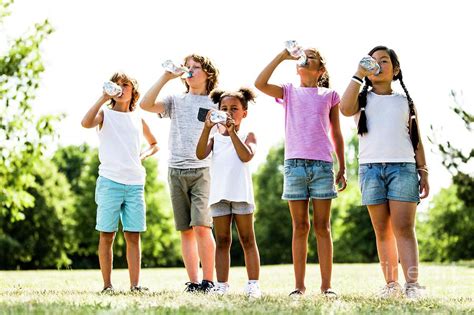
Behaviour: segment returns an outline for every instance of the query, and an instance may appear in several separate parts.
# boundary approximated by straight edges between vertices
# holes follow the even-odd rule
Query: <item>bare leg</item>
[[[391,213],[391,221],[397,244],[398,252],[405,278],[407,283],[414,283],[418,281],[418,247],[415,229],[415,225],[416,203],[410,202],[393,201],[389,201]]]
[[[232,241],[232,234],[231,229],[232,219],[232,215],[223,215],[225,216],[214,217],[213,219],[215,235],[216,235],[216,253],[215,258],[216,268],[217,282],[228,282],[229,271],[230,267],[230,249]]]
[[[100,232],[99,247],[98,251],[99,261],[100,266],[104,284],[104,288],[111,286],[111,276],[113,261],[113,253],[112,248],[115,235],[115,232]]]
[[[309,200],[297,200],[295,201],[289,201],[289,206],[291,214],[293,230],[292,243],[292,252],[295,277],[295,288],[304,293],[306,288],[304,283],[307,255],[307,244],[310,227],[308,204]]]
[[[126,241],[127,251],[126,253],[129,272],[130,282],[131,287],[138,286],[141,266],[141,251],[140,232],[124,232],[124,236]]]
[[[397,245],[390,218],[391,214],[388,203],[373,205],[368,206],[369,213],[376,236],[377,249],[380,262],[386,283],[389,283],[394,281],[398,281],[398,262]]]
[[[202,226],[194,226],[193,228],[197,242],[198,252],[200,260],[202,265],[203,273],[203,280],[213,281],[214,270],[215,264],[215,253],[216,247],[213,235],[210,227]]]
[[[333,260],[333,245],[332,241],[330,219],[331,215],[330,211],[331,203],[331,199],[314,199],[312,200],[314,212],[313,218],[315,234],[316,233],[318,258],[320,266],[321,278],[321,291],[323,292],[331,287],[332,266]]]
[[[197,244],[195,236],[193,229],[189,229],[181,232],[181,246],[183,259],[188,276],[190,281],[195,283],[199,283],[198,273],[199,267],[199,260],[198,255]]]
[[[239,237],[244,253],[245,259],[245,263],[249,280],[259,280],[260,263],[260,259],[257,245],[255,237],[253,222],[253,214],[248,214],[246,215],[234,215],[237,227]]]

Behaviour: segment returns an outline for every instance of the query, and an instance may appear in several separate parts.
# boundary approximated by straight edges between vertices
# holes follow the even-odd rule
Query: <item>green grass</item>
[[[187,294],[182,293],[186,279],[185,268],[155,269],[143,269],[142,274],[142,284],[150,288],[152,292],[138,296],[128,292],[129,283],[127,270],[113,270],[114,287],[120,291],[116,295],[104,296],[97,293],[102,287],[100,270],[30,271],[0,271],[0,314],[32,313],[41,314],[154,314],[187,313],[228,314],[245,314],[342,313],[350,314],[371,313],[389,313],[398,314],[421,313],[474,313],[474,269],[472,264],[452,265],[441,265],[421,264],[421,284],[427,287],[427,297],[421,301],[393,300],[377,300],[374,295],[384,283],[378,264],[336,264],[333,273],[333,287],[341,294],[337,301],[328,301],[319,295],[319,265],[308,265],[306,279],[307,293],[302,299],[294,300],[286,296],[293,288],[293,271],[291,265],[269,266],[262,267],[260,281],[264,295],[262,299],[250,301],[241,294],[246,278],[245,268],[240,267],[232,268],[230,276],[231,293],[227,296],[222,297]]]

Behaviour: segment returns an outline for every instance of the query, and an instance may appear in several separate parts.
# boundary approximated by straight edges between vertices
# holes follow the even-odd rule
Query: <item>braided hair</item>
[[[412,145],[415,151],[417,150],[419,142],[419,138],[416,114],[414,103],[403,81],[403,77],[398,58],[394,50],[390,49],[385,46],[376,46],[367,54],[371,56],[377,51],[382,50],[386,51],[389,55],[392,64],[394,68],[399,68],[399,73],[393,77],[393,81],[399,80],[400,84],[403,89],[408,101],[409,109],[409,133]],[[367,117],[365,110],[367,103],[367,95],[370,87],[372,87],[372,83],[366,76],[365,80],[365,84],[362,90],[358,95],[358,99],[360,114],[358,125],[358,134],[363,135],[368,132],[367,123]]]

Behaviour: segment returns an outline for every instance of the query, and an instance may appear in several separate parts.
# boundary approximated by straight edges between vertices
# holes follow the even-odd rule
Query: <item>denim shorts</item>
[[[372,205],[385,203],[390,200],[409,202],[419,202],[419,181],[415,163],[370,163],[359,165],[359,183],[362,195],[362,205]]]
[[[332,199],[337,197],[334,181],[333,163],[324,161],[316,160],[294,159],[289,159],[284,161],[284,185],[282,199],[289,200],[306,200],[310,198],[315,199]]]
[[[216,217],[234,214],[241,215],[245,215],[253,213],[255,206],[246,202],[233,202],[226,200],[222,200],[210,206],[211,212],[212,217]]]
[[[96,230],[103,232],[116,232],[118,228],[119,219],[121,219],[124,231],[133,232],[142,232],[146,230],[146,212],[144,194],[144,185],[127,185],[118,183],[101,176],[99,176],[96,183],[95,200],[97,204],[96,226]]]

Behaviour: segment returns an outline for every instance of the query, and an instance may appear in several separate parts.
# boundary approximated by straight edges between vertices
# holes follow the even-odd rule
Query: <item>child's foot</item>
[[[425,287],[420,286],[417,282],[413,283],[405,283],[404,288],[404,292],[405,296],[409,299],[416,300],[421,298],[425,295],[424,294]]]
[[[187,282],[185,283],[186,287],[184,291],[185,292],[189,293],[193,293],[198,292],[200,288],[200,284],[198,283],[191,282]]]
[[[224,295],[228,292],[229,288],[229,284],[225,282],[217,282],[213,289],[212,289],[211,293],[217,295]]]
[[[199,290],[199,292],[206,294],[210,292],[214,287],[214,283],[212,281],[206,280],[202,280],[202,281],[198,290]]]
[[[331,299],[337,299],[338,297],[337,293],[332,289],[330,288],[327,289],[322,292],[322,293],[326,298]]]
[[[249,281],[246,285],[244,291],[248,298],[260,298],[261,296],[261,291],[258,282],[251,282]]]
[[[289,296],[292,297],[296,298],[300,297],[304,295],[304,291],[303,291],[299,289],[295,289],[294,291],[290,292]]]
[[[134,293],[144,293],[149,291],[150,290],[146,287],[140,286],[136,285],[138,286],[132,286],[130,289],[131,292]]]
[[[378,294],[378,297],[382,299],[393,298],[397,298],[402,296],[402,288],[398,282],[394,281],[393,282],[387,283]]]
[[[110,285],[105,287],[104,287],[102,291],[99,293],[104,294],[111,294],[115,293],[115,291],[112,285]]]

